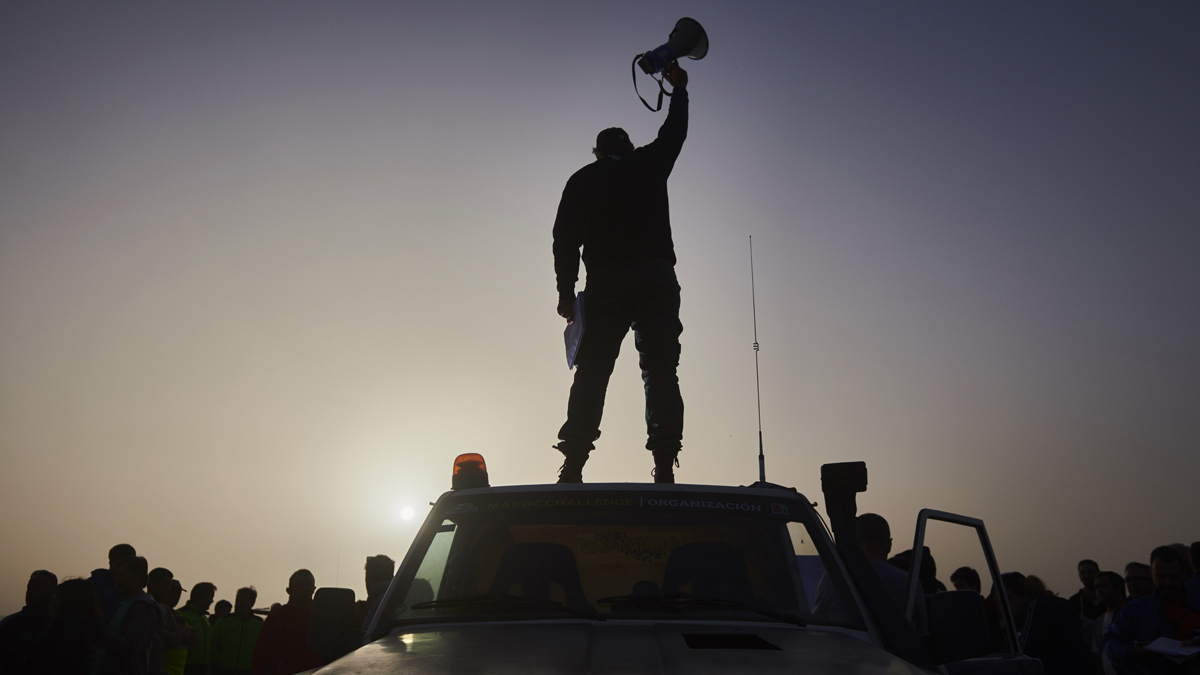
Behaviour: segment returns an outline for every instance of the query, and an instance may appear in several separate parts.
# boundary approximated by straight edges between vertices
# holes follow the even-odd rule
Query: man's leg
[[[558,433],[560,441],[556,447],[568,458],[559,482],[581,482],[581,468],[600,433],[599,426],[601,421],[607,386],[623,339],[630,326],[630,317],[619,296],[604,287],[590,283],[585,291],[584,308],[586,327],[576,358],[574,379],[569,398],[567,420]]]
[[[673,269],[664,263],[650,268],[643,278],[639,301],[632,325],[635,332],[635,343],[639,353],[646,397],[647,448],[654,453],[656,482],[673,482],[673,466],[681,446],[683,426],[683,404],[678,384],[677,369],[680,353],[679,337],[683,327],[679,319],[680,295]]]

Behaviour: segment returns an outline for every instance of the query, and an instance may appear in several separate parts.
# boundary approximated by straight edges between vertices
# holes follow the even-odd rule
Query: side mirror
[[[337,659],[360,646],[364,633],[354,627],[354,618],[355,592],[349,588],[319,588],[315,593],[308,626],[308,647],[330,661]]]

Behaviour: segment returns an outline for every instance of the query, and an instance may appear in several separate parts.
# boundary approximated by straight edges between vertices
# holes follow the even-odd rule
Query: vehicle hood
[[[515,673],[564,675],[721,674],[826,673],[833,675],[929,675],[879,648],[842,633],[817,629],[726,624],[586,623],[477,624],[423,628],[382,638],[317,671],[321,675],[360,673],[372,675]]]

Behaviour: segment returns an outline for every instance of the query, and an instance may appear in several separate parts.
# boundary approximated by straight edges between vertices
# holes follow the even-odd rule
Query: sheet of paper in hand
[[[1180,641],[1168,638],[1158,638],[1145,647],[1148,650],[1163,655],[1170,659],[1176,663],[1182,663],[1186,660],[1200,653],[1200,646],[1183,646]]]
[[[584,299],[584,292],[580,291],[577,296],[574,305],[574,320],[565,327],[564,334],[566,356],[569,370],[573,368],[581,340],[585,330]]]

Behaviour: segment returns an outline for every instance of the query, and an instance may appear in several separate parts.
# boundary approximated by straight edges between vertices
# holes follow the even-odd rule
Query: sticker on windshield
[[[634,498],[550,498],[548,499],[532,499],[490,502],[485,507],[487,511],[523,508],[551,508],[576,507],[593,507],[634,506]]]
[[[451,515],[467,513],[473,513],[478,511],[478,507],[476,505],[469,502],[463,502],[456,505],[451,509],[448,509],[445,513],[445,515]]]
[[[648,563],[663,560],[683,542],[677,535],[665,533],[639,533],[635,535],[622,532],[606,532],[602,533],[578,533],[578,550],[584,561],[593,564],[614,564],[634,562]]]
[[[684,499],[648,498],[643,501],[647,506],[656,507],[668,506],[674,507],[699,508],[738,511],[762,512],[762,506],[758,504],[753,504],[742,502],[731,502],[710,500]]]

